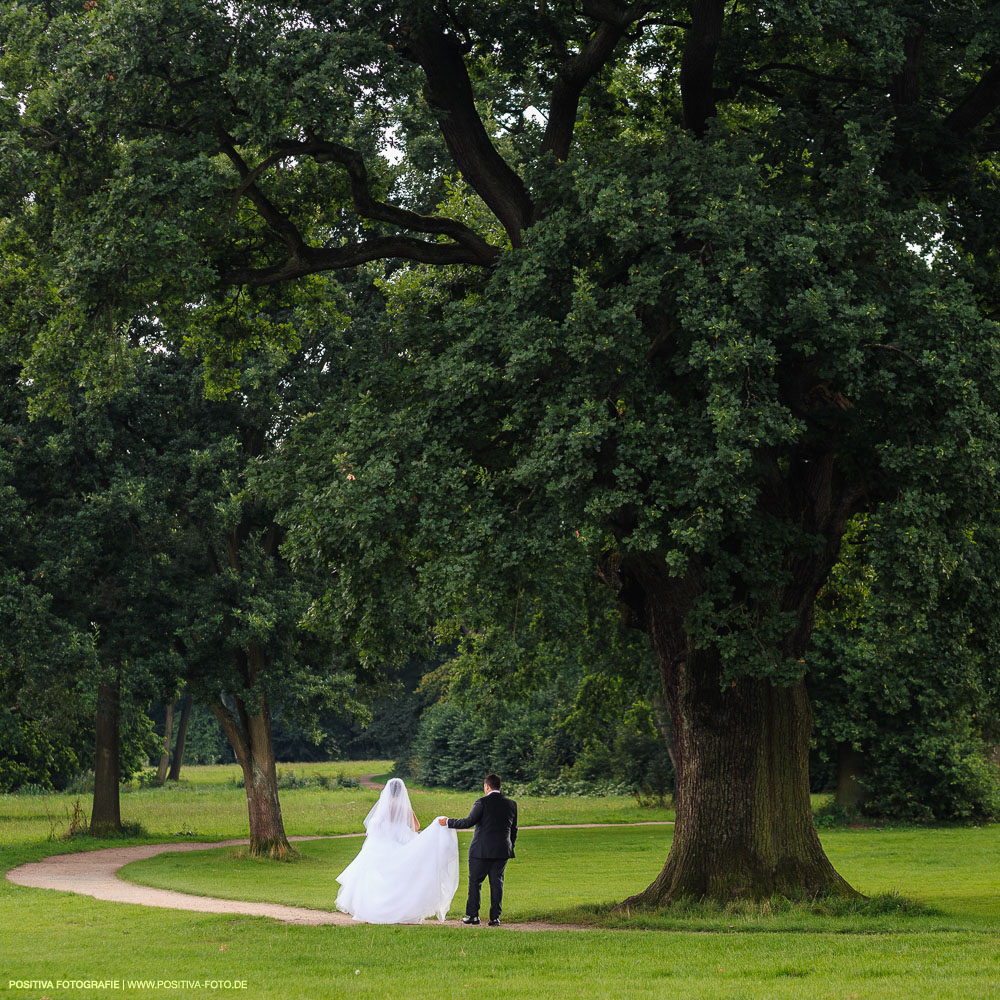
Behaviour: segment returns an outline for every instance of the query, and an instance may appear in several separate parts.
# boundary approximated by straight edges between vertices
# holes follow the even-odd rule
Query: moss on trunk
[[[628,906],[662,906],[674,900],[693,897],[725,902],[782,895],[793,898],[826,894],[859,895],[834,869],[823,851],[812,819],[808,777],[808,755],[812,718],[803,680],[784,688],[763,679],[745,678],[722,689],[717,654],[696,651],[684,661],[670,664],[663,674],[674,723],[679,809],[671,849],[662,872],[647,889],[623,902]]]

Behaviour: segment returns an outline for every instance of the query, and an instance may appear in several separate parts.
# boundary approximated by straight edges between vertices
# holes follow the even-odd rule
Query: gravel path
[[[249,844],[245,839],[201,843],[169,843],[110,848],[51,856],[40,861],[21,865],[7,872],[6,879],[18,885],[76,893],[107,901],[200,912],[264,916],[291,924],[353,926],[359,922],[342,913],[281,904],[228,900],[142,886],[127,882],[117,876],[118,871],[127,864],[163,853],[192,851]],[[588,929],[580,925],[533,923],[504,923],[504,928],[518,930],[580,930]],[[557,826],[531,826],[520,829],[566,829],[621,826],[656,826],[673,825],[668,820],[634,824],[572,824]],[[292,836],[291,841],[361,837],[360,833],[329,836]],[[460,920],[448,920],[445,925],[462,927]],[[438,926],[438,921],[428,920],[422,926]]]

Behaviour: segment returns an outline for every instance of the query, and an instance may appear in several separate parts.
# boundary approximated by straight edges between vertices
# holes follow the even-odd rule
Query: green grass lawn
[[[139,822],[153,839],[222,839],[248,836],[246,793],[233,782],[241,774],[237,766],[186,767],[181,783],[124,791],[121,797],[122,820]],[[363,819],[380,794],[375,789],[306,787],[281,790],[280,797],[286,832],[290,835],[351,833],[363,831]],[[67,829],[76,800],[89,812],[90,795],[53,794],[45,795],[0,795],[0,851],[6,843],[13,845],[60,836]],[[605,822],[619,823],[674,819],[671,809],[640,807],[632,797],[594,798],[535,797],[522,805],[522,824]],[[409,795],[420,822],[426,823],[438,815],[465,816],[477,796],[475,792],[460,792],[414,787]],[[281,769],[305,778],[318,774],[334,776],[341,770],[357,774],[385,772],[391,765],[390,761],[281,765]]]
[[[890,902],[883,912],[830,916],[800,907],[780,908],[773,904],[716,912],[695,911],[642,917],[645,926],[676,929],[838,932],[982,930],[1000,932],[1000,840],[994,827],[923,830],[826,831],[823,836],[824,847],[837,869],[868,896],[901,892],[923,907],[914,912],[898,912]],[[661,868],[670,844],[671,828],[620,828],[523,831],[518,840],[518,857],[508,865],[504,915],[511,920],[605,922],[595,907],[619,900],[649,883]],[[360,849],[360,838],[301,843],[300,859],[290,865],[251,859],[230,848],[184,854],[166,854],[126,866],[121,877],[141,884],[233,899],[276,902],[333,910],[338,885],[334,879]],[[465,872],[449,916],[458,917],[464,912]],[[459,843],[463,858],[470,834],[462,830]],[[615,918],[614,926],[633,923]]]
[[[278,764],[279,771],[291,771],[300,776],[307,777],[319,775],[331,778],[341,775],[357,778],[368,775],[381,775],[389,772],[393,765],[391,760],[373,760],[371,761],[342,761],[290,764]],[[203,765],[184,768],[181,773],[181,787],[185,784],[202,785],[217,785],[242,779],[242,771],[238,763],[230,764]]]
[[[724,1000],[911,1000],[915,998],[1000,999],[1000,830],[967,828],[823,831],[823,842],[838,868],[865,893],[899,890],[934,909],[919,916],[819,917],[804,913],[697,913],[662,920],[667,929],[518,932],[456,927],[294,927],[254,918],[157,910],[20,887],[0,879],[0,996],[13,998],[196,997],[310,998],[438,998],[466,992],[485,998],[720,998]],[[620,898],[643,885],[662,863],[671,836],[668,828],[523,832],[509,870],[505,907],[509,918],[594,916],[593,904]],[[301,859],[290,864],[231,859],[229,849],[160,857],[130,868],[129,876],[194,891],[330,907],[336,892],[335,875],[359,847],[359,840],[304,842]],[[245,835],[246,815],[241,791],[192,767],[180,788],[133,791],[122,797],[126,816],[142,820],[153,841],[189,827],[204,838]],[[4,867],[59,851],[108,846],[109,841],[48,841],[52,815],[73,802],[61,796],[0,796],[0,848]],[[289,833],[331,833],[356,831],[375,793],[297,789],[281,794]],[[522,824],[661,818],[627,800],[521,800]],[[462,814],[471,801],[470,795],[414,790],[414,803],[422,822],[439,813]],[[19,981],[154,980],[152,987],[20,987]],[[155,986],[155,980],[246,981],[246,988]],[[359,773],[380,773],[378,762]]]

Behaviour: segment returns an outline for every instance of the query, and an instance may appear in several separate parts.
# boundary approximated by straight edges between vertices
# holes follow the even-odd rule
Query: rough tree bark
[[[193,704],[192,693],[187,689],[182,704],[182,709],[175,741],[173,756],[167,780],[178,782],[183,761],[188,727]]]
[[[156,785],[163,785],[166,779],[170,758],[170,754],[173,735],[173,722],[175,701],[166,704],[163,746],[160,758],[156,780]]]
[[[99,684],[96,718],[95,743],[95,779],[92,811],[89,830],[91,834],[98,837],[122,833],[119,790],[120,774],[120,680]]]
[[[243,772],[248,808],[251,855],[282,859],[294,857],[296,853],[289,843],[284,830],[277,785],[276,765],[272,739],[270,708],[266,698],[262,696],[253,713],[242,699],[234,697],[235,713],[221,701],[211,707],[232,746]],[[248,655],[251,661],[263,656],[259,648],[253,645]]]
[[[686,660],[661,666],[675,727],[678,797],[683,806],[677,816],[672,845],[663,871],[647,889],[625,901],[626,905],[661,905],[680,898],[757,899],[778,895],[856,894],[825,857],[813,822],[809,799],[808,756],[812,716],[803,681],[784,688],[762,679],[745,678],[723,690],[719,658],[714,652],[691,649]]]

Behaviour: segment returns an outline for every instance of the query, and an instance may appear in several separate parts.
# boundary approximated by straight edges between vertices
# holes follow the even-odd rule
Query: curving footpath
[[[249,844],[247,838],[215,842],[155,844],[103,849],[51,856],[40,861],[21,865],[7,872],[7,879],[17,885],[76,893],[107,901],[210,913],[221,913],[271,917],[287,923],[351,925],[354,921],[349,915],[287,905],[220,899],[137,885],[116,877],[118,871],[127,864],[163,853],[200,850]],[[289,837],[290,840],[327,839],[318,837]]]
[[[247,838],[222,841],[195,843],[169,843],[110,848],[50,856],[38,862],[26,863],[6,872],[7,880],[22,886],[70,892],[106,901],[209,913],[234,914],[269,917],[289,924],[355,926],[361,923],[344,913],[281,904],[232,900],[201,896],[132,884],[118,877],[119,870],[127,864],[163,853],[201,850],[249,844]],[[632,824],[571,824],[522,827],[523,830],[564,829],[628,826],[673,826],[671,821],[652,821]],[[504,923],[504,928],[516,930],[586,930],[582,925],[533,923]],[[301,841],[363,837],[361,833],[324,836],[293,836],[288,840]],[[439,921],[427,920],[421,926],[439,926]],[[450,926],[463,926],[458,919],[444,922]]]

